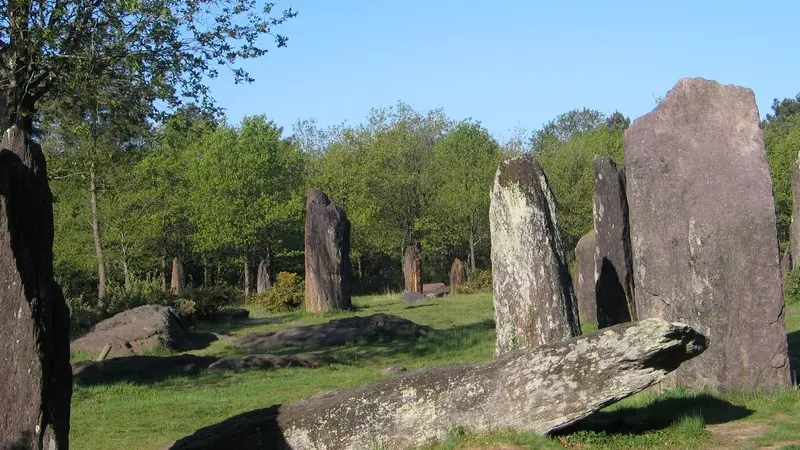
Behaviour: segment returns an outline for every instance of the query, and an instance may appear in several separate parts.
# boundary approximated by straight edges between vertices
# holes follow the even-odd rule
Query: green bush
[[[269,310],[276,311],[284,311],[298,308],[302,305],[304,297],[304,281],[299,275],[289,272],[280,272],[277,275],[275,284],[264,293],[254,297],[253,302]]]
[[[176,308],[189,318],[200,319],[206,318],[221,308],[237,304],[243,303],[243,298],[240,292],[236,288],[225,285],[216,285],[218,286],[189,287],[185,288],[180,297],[169,304]]]
[[[800,268],[795,268],[789,272],[783,284],[783,291],[785,303],[792,306],[800,306]]]
[[[150,277],[142,280],[133,279],[126,285],[109,285],[106,290],[107,315],[110,316],[129,309],[144,305],[150,304],[171,305],[176,299],[172,293],[163,289],[160,278]]]
[[[468,271],[468,282],[456,288],[455,290],[457,294],[470,294],[483,291],[492,290],[492,273],[491,269],[476,269],[473,271]]]

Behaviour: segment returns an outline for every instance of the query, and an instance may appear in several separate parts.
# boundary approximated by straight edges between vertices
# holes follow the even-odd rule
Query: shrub
[[[289,272],[280,272],[277,275],[275,284],[264,293],[254,297],[253,302],[269,310],[276,311],[284,311],[294,309],[301,306],[304,298],[304,281],[299,275]]]
[[[491,290],[492,286],[492,273],[491,269],[477,269],[468,272],[468,279],[469,281],[455,289],[456,293],[461,294],[470,294],[483,291]]]
[[[800,306],[800,268],[795,268],[789,272],[783,284],[783,293],[785,302],[787,305]]]
[[[182,294],[181,298],[173,300],[170,305],[175,307],[188,317],[198,319],[202,319],[209,316],[219,309],[231,305],[243,303],[243,297],[236,288],[225,285],[216,285],[218,286],[187,287]]]
[[[169,305],[175,301],[174,295],[162,288],[160,279],[150,277],[142,280],[133,279],[126,285],[109,285],[107,289],[105,301],[107,305],[107,315],[111,316],[120,312],[143,305],[152,304]]]

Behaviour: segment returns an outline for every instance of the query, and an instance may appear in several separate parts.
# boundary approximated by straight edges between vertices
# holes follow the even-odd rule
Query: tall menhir
[[[45,158],[39,145],[29,139],[22,130],[15,126],[5,131],[0,144],[0,285],[4,289],[0,301],[0,418],[0,448],[68,450],[69,421],[72,384],[69,349],[69,312],[61,290],[54,278],[53,261],[53,240],[54,234],[52,196],[48,185]]]

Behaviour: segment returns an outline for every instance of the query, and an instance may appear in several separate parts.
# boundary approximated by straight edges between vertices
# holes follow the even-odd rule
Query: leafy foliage
[[[555,149],[537,155],[537,159],[544,169],[557,202],[557,209],[559,224],[567,249],[572,250],[582,236],[593,228],[593,213],[594,175],[593,160],[595,155],[607,156],[621,163],[624,157],[622,146],[623,130],[602,126],[592,131],[576,135]]]
[[[283,311],[295,309],[300,307],[304,299],[304,281],[299,275],[289,272],[278,272],[275,284],[269,288],[266,292],[255,297],[253,302],[271,311]]]
[[[143,99],[155,113],[158,99],[168,106],[178,106],[183,98],[195,99],[208,108],[214,107],[206,82],[218,75],[218,67],[228,68],[237,82],[250,82],[253,78],[239,65],[241,60],[259,57],[268,52],[259,39],[264,36],[273,36],[277,47],[286,46],[287,37],[273,33],[272,29],[297,15],[290,8],[273,16],[273,2],[259,6],[255,1],[243,0],[212,1],[208,0],[179,1],[175,0],[105,1],[83,0],[69,2],[55,1],[0,0],[0,65],[0,88],[3,92],[3,128],[16,122],[30,131],[38,103],[70,98],[81,99],[85,87],[97,84],[124,86],[132,97]]]

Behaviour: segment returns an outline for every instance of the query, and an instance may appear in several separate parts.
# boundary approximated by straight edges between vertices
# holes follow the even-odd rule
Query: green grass
[[[292,368],[269,371],[202,372],[196,375],[88,386],[76,386],[73,398],[71,441],[73,449],[157,449],[204,426],[218,422],[238,413],[300,399],[324,390],[352,387],[379,380],[381,368],[398,365],[411,369],[435,365],[482,361],[491,358],[494,340],[492,302],[488,292],[429,300],[409,307],[396,296],[355,297],[356,312],[316,316],[301,312],[273,313],[251,308],[253,318],[269,319],[269,323],[246,326],[234,324],[200,325],[197,331],[212,331],[233,337],[254,331],[272,330],[299,324],[321,323],[333,318],[382,312],[398,315],[439,330],[431,336],[399,342],[358,342],[315,352],[332,356],[337,362],[316,369]],[[498,431],[480,436],[455,429],[448,440],[427,449],[489,448],[564,448],[598,449],[615,448],[700,448],[717,442],[710,430],[716,424],[737,420],[769,423],[769,431],[751,441],[753,445],[800,444],[797,431],[800,427],[800,391],[794,390],[772,394],[726,395],[673,390],[662,393],[644,392],[610,406],[582,426],[551,438],[524,433]],[[800,307],[788,307],[787,324],[795,355],[799,350]],[[194,354],[232,355],[243,353],[222,340]],[[89,355],[73,354],[76,359],[84,359]],[[162,349],[152,354],[165,354]]]

